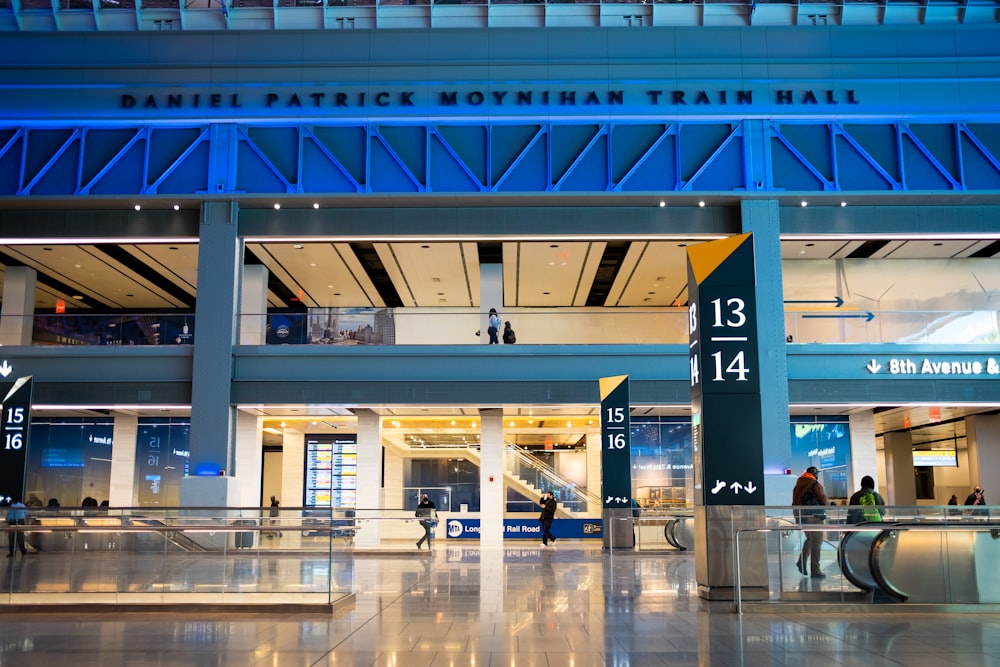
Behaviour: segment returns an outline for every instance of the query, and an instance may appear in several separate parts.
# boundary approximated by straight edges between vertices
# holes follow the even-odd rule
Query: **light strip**
[[[36,404],[31,406],[33,411],[41,410],[46,411],[83,410],[168,410],[172,411],[179,410],[185,410],[190,411],[191,405],[156,405],[140,404],[134,405],[116,404],[112,405],[102,404],[74,405],[62,405]]]
[[[978,233],[942,234],[899,233],[891,234],[877,233],[873,234],[865,233],[843,234],[811,234],[807,235],[791,234],[780,234],[780,241],[855,241],[878,240],[919,241],[942,240],[995,240],[1000,239],[1000,233]]]
[[[342,242],[360,241],[401,243],[408,242],[422,242],[426,243],[486,241],[537,242],[564,241],[569,242],[619,240],[646,241],[706,241],[730,238],[726,235],[709,234],[665,235],[619,235],[609,234],[577,235],[557,235],[540,234],[529,236],[514,236],[510,235],[490,236],[479,235],[461,236],[393,236],[347,235],[330,236],[326,235],[270,236],[266,237],[250,236],[243,237],[245,243]]]
[[[200,241],[198,237],[104,237],[96,238],[92,237],[86,238],[57,237],[25,238],[0,238],[0,244],[7,245],[91,245],[111,243],[126,244],[196,244]]]

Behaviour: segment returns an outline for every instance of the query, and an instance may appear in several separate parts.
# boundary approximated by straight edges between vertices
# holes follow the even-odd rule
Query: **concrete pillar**
[[[849,429],[850,441],[850,472],[848,494],[860,488],[860,481],[863,476],[870,475],[876,482],[876,488],[884,491],[886,487],[886,476],[880,468],[877,454],[875,432],[875,423],[873,410],[850,415]]]
[[[489,324],[489,308],[495,308],[503,320],[503,264],[480,264],[480,344],[489,344],[489,337],[487,331]],[[502,333],[502,322],[498,334],[498,338]]]
[[[240,493],[238,504],[244,507],[253,507],[261,504],[262,477],[263,458],[262,453],[262,419],[248,413],[237,411],[235,434],[235,457],[233,474],[237,479]]]
[[[883,494],[888,504],[899,506],[916,506],[916,489],[912,451],[912,438],[909,432],[886,433],[883,437],[886,471],[886,487],[887,494]]]
[[[357,493],[356,498],[357,516],[359,529],[354,543],[359,547],[375,547],[381,544],[382,529],[381,522],[384,514],[382,510],[382,456],[381,421],[378,414],[369,410],[357,410]]]
[[[757,330],[760,377],[761,428],[764,447],[765,505],[780,505],[789,503],[790,491],[784,470],[791,466],[791,449],[789,423],[787,365],[784,320],[784,306],[780,243],[779,210],[777,202],[772,200],[757,200],[741,202],[741,231],[753,233],[756,285]]]
[[[602,512],[601,494],[602,490],[601,479],[601,436],[599,431],[589,431],[585,434],[586,442],[587,491],[594,497],[588,500],[587,509],[588,516],[595,517],[601,516]]]
[[[282,463],[281,496],[279,500],[281,507],[302,507],[304,497],[305,455],[305,435],[302,430],[291,428],[286,428],[283,433],[282,448]]]
[[[970,485],[967,495],[974,486],[993,487],[997,486],[996,481],[1000,479],[1000,415],[975,415],[965,418]],[[992,494],[985,494],[988,504],[1000,504],[1000,489],[995,489]],[[964,502],[964,498],[959,494],[959,503]]]
[[[130,507],[136,504],[136,488],[135,484],[138,418],[135,414],[115,413],[114,418],[111,470],[110,475],[109,504],[113,507]]]
[[[35,308],[35,293],[37,273],[34,269],[24,266],[7,266],[3,275],[3,306],[0,318],[0,345],[13,346],[30,346],[32,341],[33,319]]]
[[[504,491],[504,458],[503,415],[500,409],[480,409],[481,424],[480,473],[480,547],[500,547],[503,543]]]
[[[243,268],[240,303],[240,319],[239,340],[241,345],[264,345],[266,341],[267,299],[268,293],[268,277],[269,273],[267,267],[262,265],[250,265]]]
[[[219,498],[224,505],[238,504],[242,497],[235,491],[239,485],[225,480],[234,473],[233,438],[236,411],[230,403],[230,387],[239,276],[243,247],[238,235],[236,204],[231,202],[206,202],[203,207],[199,244],[198,273],[198,291],[194,332],[190,467],[192,476],[183,479],[181,485],[181,504],[190,506],[189,493],[199,497],[199,504],[211,498]]]

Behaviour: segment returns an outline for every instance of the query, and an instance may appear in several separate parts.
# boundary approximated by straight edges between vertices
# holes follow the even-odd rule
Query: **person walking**
[[[427,494],[423,494],[416,510],[416,516],[420,518],[420,524],[424,529],[424,535],[416,543],[417,549],[421,548],[422,544],[426,541],[428,550],[431,550],[433,531],[434,526],[436,523],[436,506]]]
[[[822,484],[818,480],[817,476],[820,471],[814,466],[809,466],[798,479],[793,490],[792,501],[792,506],[826,506],[830,504]],[[820,560],[820,554],[823,538],[823,532],[816,530],[806,530],[802,550],[797,561],[797,566],[801,574],[805,575],[811,572],[811,578],[825,578],[825,574],[821,571]],[[819,524],[826,520],[825,509],[796,509],[800,524],[806,525]]]
[[[26,507],[17,496],[12,496],[10,506],[6,515],[6,519],[8,526],[12,526],[25,525],[27,517]],[[23,531],[12,531],[8,533],[9,549],[8,558],[13,558],[15,553],[15,544],[23,557],[27,553]]]
[[[885,504],[884,498],[876,491],[874,479],[868,475],[864,475],[861,480],[859,489],[849,498],[848,505],[861,507],[849,509],[847,515],[847,523],[854,524],[865,522],[881,522],[884,514],[880,508],[884,508]]]
[[[280,508],[280,504],[275,495],[270,496],[269,515],[269,525],[273,528],[279,524]],[[272,530],[268,532],[267,537],[272,540],[275,537],[281,538],[283,533],[279,530]]]
[[[554,520],[557,506],[557,502],[551,491],[543,494],[539,500],[539,504],[542,508],[539,519],[541,523],[542,531],[542,542],[543,546],[548,546],[550,542],[554,549],[556,538],[551,532],[551,527]]]
[[[488,328],[489,344],[499,344],[499,339],[498,335],[501,321],[495,308],[490,308],[489,313]]]

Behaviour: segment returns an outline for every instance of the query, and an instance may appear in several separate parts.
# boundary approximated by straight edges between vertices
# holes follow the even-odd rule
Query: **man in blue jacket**
[[[6,516],[8,526],[25,525],[27,516],[26,507],[16,495],[11,498],[11,504]],[[9,547],[8,558],[14,558],[15,542],[23,557],[27,553],[23,531],[12,531],[8,533]]]

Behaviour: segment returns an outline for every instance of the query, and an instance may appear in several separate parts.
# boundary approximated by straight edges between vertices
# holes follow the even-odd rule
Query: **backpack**
[[[862,513],[864,521],[869,522],[882,522],[882,516],[877,507],[876,499],[872,491],[867,491],[859,497],[859,502],[862,507]]]
[[[818,482],[814,481],[812,485],[802,493],[800,504],[807,506],[817,506],[821,505],[820,500],[814,489]],[[816,510],[801,510],[797,512],[800,519],[811,519],[815,521],[822,521],[826,519],[826,512],[821,508]]]

